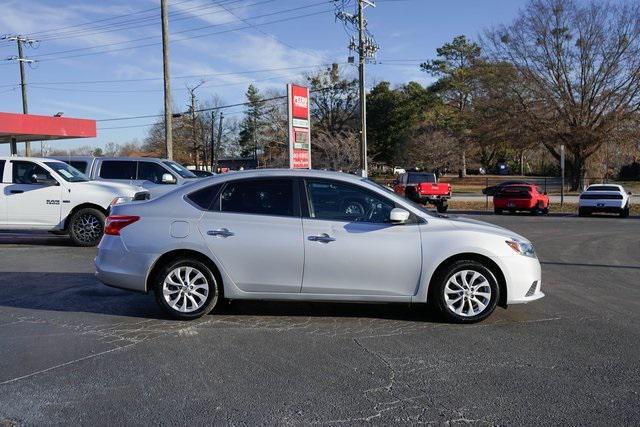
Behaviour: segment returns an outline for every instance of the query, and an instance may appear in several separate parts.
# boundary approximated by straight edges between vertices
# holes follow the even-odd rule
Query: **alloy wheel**
[[[205,305],[209,296],[210,289],[209,282],[204,274],[199,270],[193,267],[187,266],[181,266],[174,269],[165,277],[162,288],[163,296],[167,304],[173,309],[179,312],[186,313],[190,313],[198,310]],[[214,293],[214,298],[217,298],[217,289],[215,285],[212,288]]]
[[[486,277],[478,271],[470,270],[463,270],[455,273],[448,279],[444,289],[444,297],[446,305],[451,312],[463,317],[472,317],[481,314],[490,304],[492,291],[490,284]]]
[[[102,223],[94,214],[86,213],[77,218],[72,225],[74,234],[79,241],[89,243],[96,241],[102,235],[103,229]]]

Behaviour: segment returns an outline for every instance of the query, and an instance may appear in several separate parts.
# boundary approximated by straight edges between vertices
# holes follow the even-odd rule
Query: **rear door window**
[[[106,160],[102,162],[100,170],[100,177],[106,179],[136,180],[137,170],[137,161],[124,161]]]
[[[220,197],[220,211],[250,214],[284,216],[294,216],[294,199],[293,180],[288,178],[276,178],[272,179],[246,180],[233,181],[227,184]]]

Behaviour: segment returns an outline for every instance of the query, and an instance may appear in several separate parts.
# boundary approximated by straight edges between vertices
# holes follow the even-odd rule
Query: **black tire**
[[[628,217],[630,212],[630,208],[628,204],[626,207],[621,210],[619,215],[621,219],[622,218],[626,218]]]
[[[502,215],[503,211],[503,209],[501,208],[495,208],[494,206],[494,214],[498,215]]]
[[[193,320],[201,317],[213,311],[217,306],[221,305],[221,300],[223,300],[223,295],[221,283],[209,266],[198,260],[183,258],[179,258],[171,261],[165,266],[160,268],[154,279],[153,288],[155,292],[156,301],[163,311],[169,316],[178,320]],[[175,270],[183,267],[190,268],[202,274],[207,286],[207,291],[205,295],[204,301],[200,307],[192,311],[186,312],[179,311],[179,309],[173,307],[166,299],[163,291],[165,279]],[[198,302],[202,300],[197,297],[195,291],[192,295],[191,291],[198,290],[199,294],[205,294],[197,288],[191,289],[169,285],[168,290],[173,291],[178,290],[171,295],[177,294],[176,300],[178,305],[182,305],[187,309],[195,307],[192,301]],[[197,275],[192,272],[189,276],[193,279],[197,279]],[[202,280],[194,281],[196,285],[203,285]],[[185,300],[180,300],[183,295]],[[188,294],[184,293],[188,290]]]
[[[96,246],[100,241],[104,233],[105,217],[104,213],[97,209],[93,208],[82,208],[75,212],[69,219],[67,230],[72,242],[77,246],[85,247]]]
[[[475,323],[483,320],[492,314],[500,298],[500,291],[499,286],[493,272],[478,261],[470,260],[461,260],[455,262],[443,270],[435,277],[429,292],[429,296],[428,303],[434,308],[448,321],[456,323]],[[483,299],[486,303],[485,307],[481,311],[474,315],[466,315],[457,313],[451,309],[445,295],[446,286],[450,278],[466,270],[479,273],[486,279],[487,285],[483,286],[484,290],[488,287],[491,291],[489,299]],[[480,305],[471,300],[464,301],[465,296],[463,294],[462,309],[463,314],[465,307],[469,314],[469,307],[476,309],[480,308]],[[480,278],[470,285],[481,283]]]
[[[549,213],[549,208],[548,206],[542,209],[542,214],[544,215],[548,215]]]
[[[590,215],[590,211],[584,208],[579,208],[578,215],[580,217],[585,217]]]
[[[448,204],[445,200],[445,202],[440,202],[436,204],[436,209],[438,213],[446,213],[448,209]]]

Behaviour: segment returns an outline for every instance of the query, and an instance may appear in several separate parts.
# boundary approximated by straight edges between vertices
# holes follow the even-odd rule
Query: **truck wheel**
[[[436,209],[438,213],[446,213],[448,209],[448,203],[446,202],[440,202],[436,204]]]
[[[94,246],[98,244],[104,232],[105,216],[101,211],[93,208],[83,208],[75,212],[69,220],[68,231],[70,237],[75,245],[85,247]]]

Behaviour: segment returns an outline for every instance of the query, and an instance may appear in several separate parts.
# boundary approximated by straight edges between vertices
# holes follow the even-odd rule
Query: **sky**
[[[163,108],[161,35],[159,0],[0,0],[0,34],[22,34],[39,41],[24,49],[25,56],[37,60],[27,68],[29,113],[51,115],[61,112],[68,117],[99,119],[97,139],[58,141],[49,143],[52,148],[61,149],[83,145],[102,146],[109,142],[122,143],[136,139],[143,140],[154,118],[115,120],[124,117],[160,114]],[[334,16],[335,8],[331,2],[316,0],[169,0],[171,90],[175,112],[188,109],[188,87],[204,82],[196,93],[202,102],[216,95],[226,104],[242,102],[247,87],[251,82],[262,91],[284,90],[286,83],[300,81],[302,74],[335,62],[354,76],[358,70],[347,63],[349,35]],[[378,0],[377,7],[365,10],[369,28],[380,48],[374,63],[367,66],[367,86],[386,79],[395,85],[413,80],[427,85],[431,78],[419,69],[419,61],[435,58],[436,48],[462,34],[475,39],[489,27],[510,23],[527,0]],[[22,112],[18,64],[7,59],[17,54],[15,42],[0,41],[0,112]],[[242,107],[225,110],[225,115],[240,117]],[[8,155],[8,145],[0,145],[0,155]]]

